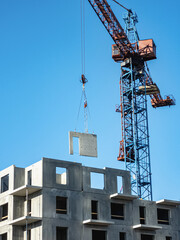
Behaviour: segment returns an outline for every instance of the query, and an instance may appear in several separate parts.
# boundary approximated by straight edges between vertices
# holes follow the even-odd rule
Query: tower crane
[[[162,97],[159,88],[153,81],[151,77],[147,62],[156,58],[156,45],[152,39],[140,40],[136,27],[136,23],[138,22],[137,15],[129,9],[125,8],[127,11],[124,17],[125,25],[125,31],[116,17],[107,1],[108,0],[88,0],[92,7],[114,42],[112,46],[112,57],[115,62],[120,62],[121,67],[120,88],[120,105],[116,107],[116,111],[121,113],[122,140],[120,142],[119,154],[117,160],[124,162],[126,169],[130,171],[131,177],[131,186],[132,194],[138,195],[142,199],[152,200],[152,191],[151,168],[150,160],[149,137],[148,123],[147,106],[147,95],[149,95],[151,99],[152,108],[175,105],[175,99],[171,96],[167,96],[164,100]]]

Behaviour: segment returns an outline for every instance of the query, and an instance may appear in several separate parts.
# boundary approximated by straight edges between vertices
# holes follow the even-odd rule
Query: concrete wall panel
[[[19,168],[15,167],[14,170],[14,189],[16,189],[24,185],[25,183],[25,169],[23,168]]]
[[[0,197],[3,197],[10,193],[14,188],[14,171],[15,165],[13,165],[5,169],[0,172],[0,187],[1,185],[1,178],[7,175],[9,175],[9,190],[2,193],[1,192],[1,188],[0,191],[1,196]]]
[[[31,215],[37,217],[42,217],[42,205],[43,207],[42,196],[41,191],[38,192],[30,195],[31,203]]]
[[[42,160],[30,166],[25,169],[25,183],[27,186],[28,182],[28,171],[32,170],[32,185],[36,186],[40,186],[40,188],[43,184],[43,172],[42,168],[43,168],[42,164]]]
[[[27,238],[24,238],[24,228],[21,226],[14,226],[13,229],[13,240],[23,240]]]
[[[25,205],[24,203],[25,199],[24,197],[14,196],[14,200],[13,203],[14,201],[13,214],[13,219],[16,219],[21,217],[25,215],[26,215],[26,213],[24,205]]]
[[[97,135],[93,134],[84,133],[74,132],[70,131],[69,134],[69,153],[72,154],[73,154],[73,137],[79,138],[79,154],[82,156],[97,157]]]
[[[46,187],[68,190],[73,190],[82,191],[82,175],[81,164],[74,163],[72,162],[62,161],[51,159],[43,158],[43,186]],[[66,185],[62,184],[58,184],[56,181],[56,167],[65,168],[67,169],[67,183]]]

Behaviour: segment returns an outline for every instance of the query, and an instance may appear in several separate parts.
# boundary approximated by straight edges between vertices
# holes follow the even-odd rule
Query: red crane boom
[[[101,21],[109,34],[115,43],[115,45],[113,45],[113,49],[114,53],[113,58],[116,62],[123,61],[127,58],[132,57],[142,59],[146,61],[156,58],[154,50],[155,46],[152,39],[150,45],[149,43],[145,46],[140,47],[137,43],[131,43],[128,38],[123,28],[117,19],[112,10],[110,6],[106,0],[88,0],[90,4]],[[145,89],[143,93],[150,95],[151,103],[154,108],[159,107],[166,106],[175,105],[175,100],[173,97],[167,96],[166,99],[163,99],[157,86],[152,80],[150,76],[149,70],[147,64],[145,64],[146,68],[147,77],[146,82],[147,89]],[[141,89],[141,94],[143,91],[143,89]],[[149,89],[149,92],[146,90]],[[131,12],[131,10],[127,10]],[[144,41],[139,41],[142,42]]]
[[[124,30],[117,19],[112,10],[110,6],[107,2],[106,0],[88,0],[91,5],[99,18],[103,24],[113,40],[118,47],[120,51],[122,58],[123,59],[124,59],[130,55],[135,53],[135,49],[130,42]]]

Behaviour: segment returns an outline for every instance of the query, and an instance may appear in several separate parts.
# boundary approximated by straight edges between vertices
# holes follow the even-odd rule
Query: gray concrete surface
[[[72,154],[73,154],[73,138],[78,138],[79,140],[79,154],[83,156],[96,157],[97,157],[97,135],[93,134],[84,133],[74,132],[70,131],[69,134],[69,153]]]
[[[131,196],[130,175],[127,171],[109,168],[100,169],[82,166],[81,164],[53,159],[43,158],[42,160],[24,169],[15,167],[14,165],[0,172],[0,179],[9,173],[9,190],[0,194],[0,207],[8,202],[8,219],[4,221],[0,221],[0,236],[6,232],[8,240],[26,240],[26,230],[31,230],[31,240],[56,240],[56,227],[63,227],[67,228],[68,234],[67,240],[92,240],[92,230],[102,230],[107,232],[107,240],[119,240],[119,232],[126,232],[126,240],[141,240],[141,234],[148,234],[154,236],[154,240],[166,240],[166,236],[171,236],[173,240],[180,240],[180,209],[178,201],[151,201],[141,200]],[[123,205],[124,213],[124,220],[113,219],[111,215],[111,203]],[[56,196],[67,197],[67,214],[62,214],[56,213]],[[158,224],[157,217],[157,208],[167,209],[169,212],[169,225]],[[103,189],[92,188],[91,177],[91,173],[103,174]],[[66,169],[66,183],[57,181],[56,168],[62,168]],[[91,201],[94,200],[98,202],[98,220],[92,220],[91,209]],[[139,206],[145,206],[145,217],[146,223],[141,228],[136,226],[140,225]],[[117,176],[121,176],[123,180],[123,193],[117,194]],[[28,222],[27,227],[25,221],[27,213],[27,200],[31,200],[31,216],[28,217]],[[32,169],[32,186],[24,187],[28,182],[28,171]],[[116,196],[112,198],[109,196]]]

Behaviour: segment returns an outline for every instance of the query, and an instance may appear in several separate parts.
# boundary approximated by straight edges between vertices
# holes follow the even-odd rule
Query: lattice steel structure
[[[152,200],[151,166],[150,163],[149,137],[147,107],[147,95],[150,95],[152,106],[155,107],[170,106],[175,104],[175,100],[168,95],[165,100],[161,96],[159,89],[150,76],[149,70],[146,61],[156,59],[156,47],[152,39],[140,40],[136,29],[137,15],[130,10],[125,8],[128,11],[124,18],[126,26],[125,31],[122,27],[113,12],[107,0],[88,0],[97,15],[115,43],[112,47],[112,56],[115,62],[121,62],[120,95],[120,106],[117,107],[116,111],[121,113],[122,139],[120,142],[120,147],[118,160],[125,162],[126,169],[130,171],[131,177],[132,193],[137,194],[140,198],[145,199]]]
[[[130,171],[131,175],[132,192],[137,195],[144,199],[152,200],[152,193],[151,170],[150,160],[149,139],[148,123],[147,104],[147,95],[139,93],[139,87],[143,85],[146,90],[146,80],[147,78],[144,61],[138,59],[130,58],[121,63],[121,70],[120,89],[121,109],[122,139],[120,149],[120,154],[118,159],[125,162],[126,169]],[[124,18],[126,25],[126,32],[129,39],[132,43],[137,43],[139,39],[136,29],[135,25],[137,22],[137,16],[131,12],[128,12]]]

